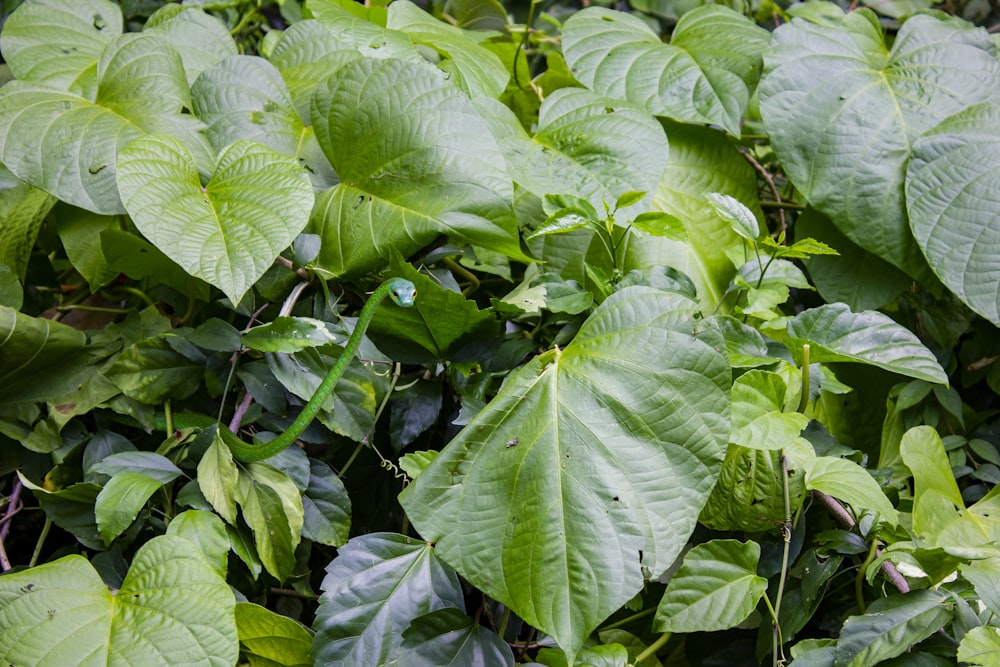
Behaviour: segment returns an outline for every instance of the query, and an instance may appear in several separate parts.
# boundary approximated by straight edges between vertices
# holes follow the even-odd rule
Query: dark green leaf
[[[473,665],[480,667],[514,667],[514,656],[510,648],[494,633],[476,623],[458,608],[443,608],[423,615],[413,620],[403,634],[398,656],[398,664],[416,667],[463,667]]]
[[[900,655],[914,644],[924,639],[944,626],[951,618],[951,611],[947,605],[947,595],[939,591],[917,590],[903,595],[894,595],[876,600],[866,610],[864,615],[848,617],[842,628],[835,653],[834,667],[864,667]]]
[[[425,542],[389,533],[376,533],[354,538],[338,551],[338,556],[327,568],[327,575],[322,584],[323,593],[314,623],[313,656],[321,664],[389,665],[398,658],[403,632],[417,618],[429,612],[446,608],[464,609],[462,591],[455,573],[438,559],[433,548]]]

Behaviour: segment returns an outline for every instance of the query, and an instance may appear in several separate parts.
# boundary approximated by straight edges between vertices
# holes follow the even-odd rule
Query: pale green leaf
[[[429,465],[438,455],[439,451],[419,451],[415,452],[410,452],[401,457],[399,461],[399,466],[411,479],[416,479]]]
[[[740,623],[753,611],[767,588],[767,579],[756,575],[757,562],[760,556],[760,545],[752,541],[721,540],[717,539],[695,546],[684,557],[683,564],[670,580],[657,609],[653,627],[659,632],[711,632],[727,629]]]
[[[236,490],[239,474],[230,449],[223,442],[217,433],[212,443],[199,461],[197,469],[198,486],[203,496],[222,517],[232,525],[236,525]]]
[[[914,644],[924,639],[944,626],[951,618],[951,611],[946,605],[948,598],[944,592],[928,590],[916,590],[903,595],[894,595],[878,599],[866,608],[865,615],[851,616],[844,622],[835,653],[834,667],[866,667],[902,654]]]
[[[240,649],[251,665],[279,665],[287,667],[307,667],[314,664],[310,656],[312,645],[312,636],[301,624],[292,619],[255,604],[247,602],[237,602],[235,609],[235,620],[240,642]]]
[[[231,589],[186,539],[173,536],[154,537],[139,549],[119,590],[112,592],[87,560],[77,554],[0,578],[0,658],[7,664],[100,666],[114,664],[143,665],[201,664],[216,667],[234,665],[238,657],[237,633],[233,617],[235,602]]]
[[[122,33],[123,23],[121,11],[116,3],[105,0],[30,0],[23,3],[7,18],[0,36],[0,49],[16,78],[50,85],[63,90],[80,89],[87,86],[80,78],[93,77],[99,56],[109,42]]]
[[[761,234],[759,222],[750,209],[736,198],[722,193],[713,192],[705,194],[705,198],[714,211],[723,221],[727,222],[735,233],[741,237],[752,242],[757,240]]]
[[[206,13],[199,8],[167,3],[153,13],[143,25],[143,30],[162,37],[174,46],[181,57],[189,85],[193,84],[202,72],[228,56],[236,55],[238,51],[236,43],[223,23],[217,18]]]
[[[518,184],[539,198],[555,194],[569,194],[582,199],[596,210],[602,210],[604,201],[611,202],[636,190],[654,191],[670,151],[663,130],[655,120],[637,107],[604,97],[580,88],[563,88],[548,95],[540,107],[536,132],[531,138],[522,130],[511,112],[497,110],[499,116],[492,121],[510,173]],[[648,209],[648,194],[645,199],[632,202],[628,215],[634,215]],[[580,207],[575,204],[563,204],[563,207]]]
[[[460,609],[445,608],[436,610],[415,619],[403,633],[399,654],[398,664],[416,667],[462,667],[473,665],[480,667],[514,667],[514,656],[510,648],[497,634],[475,622]]]
[[[898,513],[875,480],[865,469],[849,460],[823,456],[808,463],[805,468],[805,485],[807,489],[819,491],[848,503],[857,511],[864,510],[872,510],[878,513],[882,519],[896,526],[899,519]]]
[[[347,16],[346,10],[335,5],[334,9],[341,12],[341,19],[335,27],[315,20],[304,20],[292,24],[281,35],[270,56],[271,63],[280,70],[300,116],[304,121],[310,118],[310,102],[313,91],[327,80],[341,65],[366,55],[377,57],[394,57],[418,63],[421,59],[406,36],[396,32],[386,33],[373,24]],[[315,15],[318,3],[311,3]],[[372,46],[366,48],[365,39]]]
[[[631,287],[615,293],[602,303],[566,348],[540,355],[509,377],[498,394],[402,493],[400,500],[420,535],[436,544],[439,554],[480,590],[505,603],[529,623],[552,635],[569,655],[574,654],[594,627],[642,588],[642,565],[655,577],[664,571],[679,553],[697,520],[697,513],[712,486],[729,431],[728,412],[729,368],[716,335],[709,344],[691,335],[690,302],[682,297],[649,288]]]
[[[926,263],[911,235],[904,206],[904,178],[914,139],[946,117],[979,101],[1000,100],[1000,65],[987,31],[953,17],[918,15],[905,22],[888,50],[877,17],[867,9],[817,23],[797,18],[775,30],[759,90],[761,114],[777,155],[792,181],[808,200],[854,242],[917,278],[926,275]]]
[[[201,122],[181,112],[191,105],[180,56],[165,40],[152,35],[127,34],[115,39],[102,54],[98,66],[98,82],[95,100],[24,81],[14,81],[0,89],[0,160],[19,178],[56,196],[64,201],[97,213],[115,214],[124,212],[116,180],[118,153],[128,142],[149,132],[160,130],[177,134],[201,160],[205,159],[204,140],[197,132],[201,127]]]
[[[286,474],[264,463],[247,464],[245,472],[240,473],[236,490],[236,501],[242,509],[244,519],[253,531],[257,552],[265,568],[280,581],[284,581],[291,573],[295,565],[295,547],[300,543],[304,514],[302,500],[299,490]]]
[[[436,18],[408,0],[397,0],[388,6],[387,29],[402,31],[414,44],[427,46],[441,59],[435,65],[445,74],[449,81],[464,91],[470,98],[483,97],[498,98],[504,90],[510,75],[498,57],[478,43],[480,38],[473,32],[467,31]]]
[[[660,265],[670,266],[685,273],[695,283],[703,310],[711,312],[723,297],[736,266],[744,262],[743,241],[719,215],[708,205],[703,196],[706,191],[724,193],[747,205],[758,219],[762,215],[757,201],[757,181],[753,170],[737,149],[721,132],[701,127],[667,124],[667,133],[670,143],[669,160],[654,191],[653,209],[671,214],[686,224],[687,241],[682,243],[668,238],[643,238],[627,247],[627,269]]]
[[[787,325],[788,336],[783,342],[797,359],[801,359],[802,344],[810,344],[812,362],[850,361],[868,364],[899,374],[936,383],[946,384],[948,379],[932,352],[924,346],[914,334],[885,315],[875,311],[852,313],[846,304],[835,303],[806,310],[790,320]]]
[[[166,534],[185,538],[197,547],[205,559],[221,577],[225,578],[228,568],[228,556],[230,549],[230,542],[226,532],[226,525],[218,515],[209,511],[189,509],[175,516],[168,524]]]
[[[362,273],[386,264],[391,250],[406,256],[443,234],[517,258],[522,258],[512,206],[513,186],[506,172],[503,155],[469,100],[457,89],[424,68],[399,60],[363,60],[348,63],[314,93],[311,117],[320,146],[342,183],[318,195],[310,229],[324,240],[316,265],[335,275]]]
[[[899,446],[902,462],[913,472],[914,486],[913,531],[922,538],[934,544],[938,534],[958,517],[956,508],[964,508],[965,504],[958,487],[940,437],[931,426],[919,426],[910,429],[904,434]]]
[[[900,295],[913,281],[900,270],[877,255],[865,250],[839,232],[829,219],[809,207],[796,220],[796,232],[808,235],[828,244],[838,251],[839,256],[823,257],[810,257],[805,262],[817,291],[829,303],[844,302],[855,312],[878,309]]]
[[[1000,628],[993,626],[981,626],[972,628],[967,632],[958,646],[957,659],[963,663],[971,666],[990,667],[1000,663]]]
[[[194,160],[184,145],[170,135],[150,135],[131,143],[120,153],[118,183],[125,205],[140,231],[157,247],[191,274],[219,287],[234,303],[238,302],[306,225],[313,201],[309,179],[293,158],[251,141],[241,140],[231,145],[220,154],[214,173],[206,185],[202,186]]]
[[[307,348],[339,341],[343,343],[347,340],[332,333],[325,322],[312,318],[279,316],[270,322],[247,330],[242,337],[243,346],[263,352],[281,352],[288,353]]]
[[[753,369],[738,378],[734,383],[732,391],[731,424],[730,442],[747,448],[767,450],[779,450],[796,438],[810,420],[799,412],[784,412],[787,403],[785,382],[778,374]]]
[[[994,323],[1000,326],[1000,290],[997,279],[1000,263],[996,249],[1000,241],[1000,217],[992,201],[1000,174],[1000,105],[982,104],[950,117],[919,138],[913,145],[913,156],[908,164],[906,191],[911,228],[932,269],[945,285],[974,310]]]
[[[292,99],[279,71],[270,62],[258,57],[232,55],[211,67],[201,75],[192,88],[192,98],[195,112],[208,126],[206,132],[214,147],[219,150],[240,139],[252,140],[285,155],[296,156],[306,135],[305,128],[293,105]]]
[[[761,70],[761,55],[768,43],[768,33],[740,14],[720,5],[706,5],[685,14],[674,29],[670,44],[665,44],[639,17],[598,7],[578,11],[565,22],[562,36],[563,52],[572,73],[584,85],[608,97],[628,100],[654,114],[689,123],[717,124],[738,137],[740,121]]]
[[[398,656],[403,633],[413,620],[432,611],[447,608],[464,609],[462,589],[454,572],[437,557],[435,549],[425,542],[390,533],[375,533],[354,538],[338,551],[338,556],[327,568],[327,574],[321,586],[323,591],[314,623],[313,656],[318,664],[392,665]]]
[[[963,564],[959,567],[963,577],[972,583],[980,600],[996,615],[1000,617],[1000,557],[994,557]]]

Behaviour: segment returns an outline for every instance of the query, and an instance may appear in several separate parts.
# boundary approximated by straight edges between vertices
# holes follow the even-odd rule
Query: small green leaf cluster
[[[459,0],[428,4],[314,0],[118,3],[107,0],[26,0],[3,10],[0,121],[0,658],[8,664],[541,665],[996,665],[1000,659],[1000,363],[1000,222],[1000,61],[990,32],[961,17],[930,10],[930,0],[892,0],[856,10],[825,1],[794,5],[634,0],[627,9]],[[253,464],[235,460],[218,429],[266,444],[297,418],[357,329],[366,333],[329,399],[291,448]],[[412,282],[419,296],[409,309],[385,303],[357,324],[367,294],[390,276]]]

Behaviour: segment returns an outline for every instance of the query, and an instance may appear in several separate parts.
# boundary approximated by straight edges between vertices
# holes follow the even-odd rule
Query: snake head
[[[410,307],[414,305],[417,293],[414,285],[411,281],[400,278],[393,278],[389,284],[389,294],[394,303],[402,307]]]

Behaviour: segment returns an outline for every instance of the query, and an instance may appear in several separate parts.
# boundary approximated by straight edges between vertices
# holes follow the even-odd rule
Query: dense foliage
[[[0,653],[4,664],[499,665],[768,665],[823,666],[1000,664],[1000,279],[1000,60],[988,3],[964,2],[933,11],[929,0],[889,0],[865,9],[833,3],[640,1],[614,8],[551,2],[509,7],[487,0],[356,5],[348,0],[198,2],[30,0],[4,3],[0,113],[0,556]],[[389,276],[416,284],[415,307],[379,306],[359,353],[298,445],[258,463],[239,463],[214,429],[171,429],[173,414],[205,413],[262,442],[285,430],[339,356],[367,294]]]

